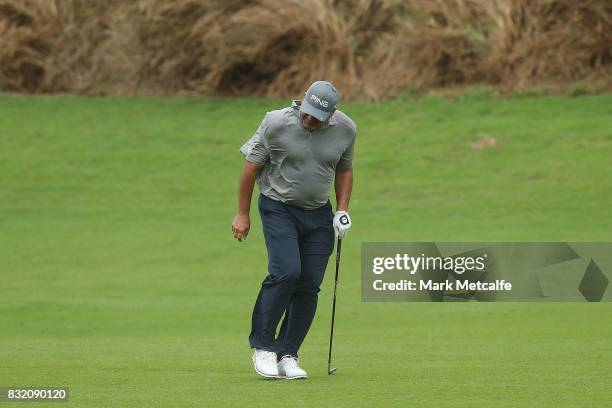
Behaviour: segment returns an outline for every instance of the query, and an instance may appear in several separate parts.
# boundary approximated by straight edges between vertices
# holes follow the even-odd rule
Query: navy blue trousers
[[[279,358],[285,355],[297,356],[298,351],[311,325],[316,311],[318,295],[328,261],[334,246],[333,214],[330,202],[314,210],[306,210],[279,202],[260,194],[259,199],[259,208],[268,255],[268,274],[263,281],[252,313],[252,326],[249,341],[251,347],[276,352]],[[283,319],[277,336],[275,332],[282,317]]]

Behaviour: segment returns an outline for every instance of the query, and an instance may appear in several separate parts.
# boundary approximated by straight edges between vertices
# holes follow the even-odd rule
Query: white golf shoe
[[[266,378],[279,378],[277,359],[276,353],[264,350],[259,349],[255,349],[252,360],[253,360],[255,371],[260,375]]]
[[[307,379],[308,375],[306,371],[299,367],[297,358],[290,356],[284,356],[278,363],[278,373],[281,378],[290,379]]]

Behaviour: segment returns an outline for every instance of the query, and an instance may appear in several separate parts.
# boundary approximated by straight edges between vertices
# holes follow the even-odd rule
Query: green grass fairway
[[[571,98],[544,96],[496,100],[486,91],[476,91],[453,101],[433,96],[417,99],[408,96],[380,104],[355,103],[341,106],[358,124],[352,215],[354,225],[343,248],[335,343],[336,377],[325,374],[334,266],[331,261],[319,301],[319,313],[299,356],[312,378],[303,382],[263,381],[253,372],[248,341],[251,309],[267,265],[258,212],[253,204],[252,230],[246,243],[235,242],[230,232],[242,162],[239,147],[257,127],[265,111],[286,106],[288,101],[262,100],[146,99],[0,96],[0,386],[70,386],[70,402],[56,406],[95,407],[494,407],[608,407],[612,398],[612,303],[361,303],[360,298],[360,244],[365,241],[612,241],[612,94]],[[498,140],[498,149],[473,150],[468,144],[483,134]]]

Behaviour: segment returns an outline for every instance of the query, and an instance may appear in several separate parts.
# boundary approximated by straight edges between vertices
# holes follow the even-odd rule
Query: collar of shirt
[[[291,106],[298,117],[299,119],[299,109],[301,105],[301,100],[293,100]],[[334,126],[338,123],[337,122],[333,114],[325,126],[324,126],[319,129],[323,129],[329,126]]]

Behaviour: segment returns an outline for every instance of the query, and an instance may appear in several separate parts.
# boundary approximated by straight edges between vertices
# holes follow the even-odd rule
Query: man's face
[[[302,112],[301,111],[300,116],[303,126],[307,129],[312,129],[310,130],[318,129],[325,125],[325,122],[322,122],[310,115]]]

